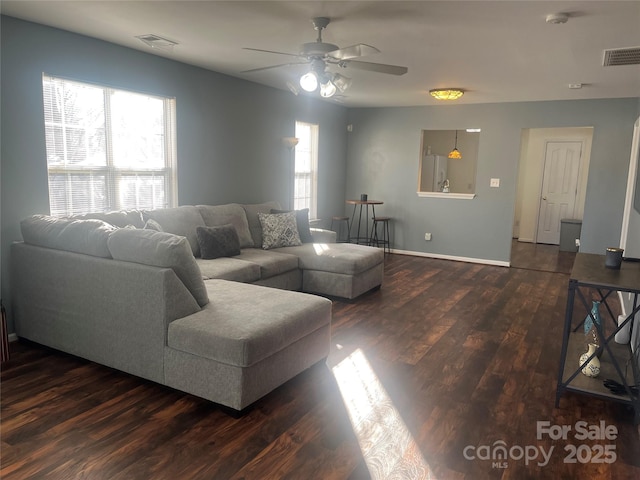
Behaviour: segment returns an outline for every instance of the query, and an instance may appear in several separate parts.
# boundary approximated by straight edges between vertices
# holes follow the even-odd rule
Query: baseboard
[[[533,238],[530,238],[520,237],[516,239],[517,241],[525,243],[535,243]]]
[[[8,334],[8,341],[10,342],[14,342],[18,340],[18,337],[16,333],[10,333],[12,334]]]
[[[431,253],[410,251],[392,249],[390,252],[405,255],[415,256],[457,261],[490,265],[506,267],[510,267],[510,261],[502,261],[476,258],[455,256]]]

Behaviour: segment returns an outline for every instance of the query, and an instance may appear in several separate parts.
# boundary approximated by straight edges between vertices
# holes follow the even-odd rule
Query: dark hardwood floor
[[[558,245],[537,244],[522,242],[512,239],[511,263],[511,267],[552,272],[566,273],[569,274],[573,265],[573,261],[575,257],[575,253],[571,252],[560,251]]]
[[[554,404],[568,274],[532,269],[499,267],[388,254],[383,288],[350,302],[334,300],[332,350],[328,364],[318,364],[259,401],[242,418],[234,418],[212,403],[93,363],[29,343],[12,343],[12,358],[1,370],[1,479],[370,479],[640,479],[640,438],[630,410],[623,405],[570,393],[564,394],[557,409]],[[617,429],[616,439],[576,439],[578,421],[593,429],[602,425]],[[537,438],[537,421],[571,429],[566,439]],[[485,459],[502,446],[508,451],[505,460]],[[603,451],[615,452],[614,463],[601,463]]]

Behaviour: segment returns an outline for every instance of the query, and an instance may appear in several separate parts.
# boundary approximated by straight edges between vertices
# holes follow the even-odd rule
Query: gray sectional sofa
[[[253,205],[185,206],[169,209],[117,212],[60,218],[36,215],[21,222],[23,241],[14,243],[11,251],[12,309],[18,336],[208,399],[239,411],[328,355],[331,330],[331,297],[354,298],[382,284],[384,254],[377,248],[335,242],[335,232],[310,229],[306,244],[295,240],[289,245],[263,249],[273,232],[263,232],[264,221],[284,217],[290,223],[292,214],[271,214],[280,208],[275,202]],[[199,234],[222,231],[231,232],[240,249],[234,255],[202,259],[201,247],[211,250]]]

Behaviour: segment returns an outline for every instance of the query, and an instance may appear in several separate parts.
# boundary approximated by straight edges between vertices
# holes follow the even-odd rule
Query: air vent
[[[174,46],[179,44],[178,43],[159,36],[154,34],[146,34],[135,37],[137,38],[151,48],[155,48],[168,51],[172,51]]]
[[[623,48],[606,50],[604,51],[603,66],[637,65],[640,64],[640,47],[632,47],[628,48]]]

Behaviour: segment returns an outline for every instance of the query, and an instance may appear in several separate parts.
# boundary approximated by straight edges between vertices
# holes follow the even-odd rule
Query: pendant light
[[[457,131],[456,129],[455,136],[455,145],[453,150],[448,154],[448,158],[451,159],[461,159],[462,157],[461,153],[460,152],[457,148]]]

